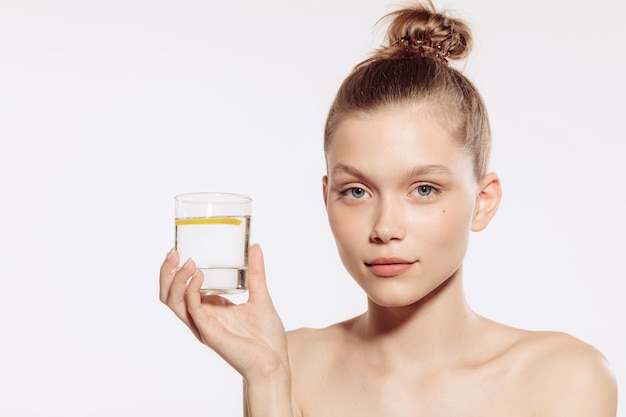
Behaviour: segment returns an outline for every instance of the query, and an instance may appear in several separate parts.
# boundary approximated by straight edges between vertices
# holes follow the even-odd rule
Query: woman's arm
[[[260,381],[254,382],[250,384],[244,380],[244,399],[243,403],[244,417],[275,416],[283,416],[294,417],[290,400],[285,402],[285,398],[291,396],[291,388],[289,378],[285,379],[278,377],[269,379],[264,383]]]

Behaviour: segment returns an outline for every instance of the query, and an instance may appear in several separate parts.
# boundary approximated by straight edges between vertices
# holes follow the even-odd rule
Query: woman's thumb
[[[265,270],[263,253],[259,244],[254,244],[250,246],[249,259],[249,271],[248,275],[249,297],[254,299],[261,298],[269,298],[269,295],[266,282]]]

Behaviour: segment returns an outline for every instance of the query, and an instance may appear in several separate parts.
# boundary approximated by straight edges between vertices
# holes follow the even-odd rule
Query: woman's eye
[[[361,188],[357,187],[351,187],[341,192],[341,196],[346,196],[353,199],[362,199],[368,197],[368,192]]]
[[[414,193],[421,197],[427,197],[429,196],[437,191],[433,186],[427,185],[421,185],[417,187],[416,187],[414,191]]]

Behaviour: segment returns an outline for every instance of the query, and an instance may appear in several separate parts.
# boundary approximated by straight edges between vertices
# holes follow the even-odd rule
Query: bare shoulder
[[[310,356],[319,356],[328,357],[332,352],[340,353],[345,345],[345,341],[349,334],[352,324],[355,319],[345,321],[322,328],[301,328],[287,332],[290,359],[295,359],[297,363],[299,359],[306,358],[311,360]]]
[[[537,415],[551,416],[556,415],[566,415],[570,417],[594,415],[598,416],[615,417],[617,402],[617,387],[615,377],[605,357],[594,347],[568,334],[559,332],[523,332],[523,336],[510,348],[510,359],[521,366],[518,374],[520,382],[535,400]]]

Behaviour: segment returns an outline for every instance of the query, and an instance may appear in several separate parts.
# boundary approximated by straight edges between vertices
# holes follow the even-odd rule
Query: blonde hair
[[[431,2],[420,2],[393,12],[383,17],[381,21],[389,20],[386,36],[386,45],[374,51],[371,56],[356,66],[341,85],[328,114],[324,134],[324,152],[328,152],[332,136],[339,122],[345,117],[361,113],[371,113],[388,107],[424,105],[438,116],[450,133],[473,157],[475,176],[480,179],[486,174],[490,150],[491,136],[486,107],[478,91],[468,78],[447,63],[465,58],[471,50],[472,40],[470,29],[464,21],[449,16],[447,12],[437,12]]]

